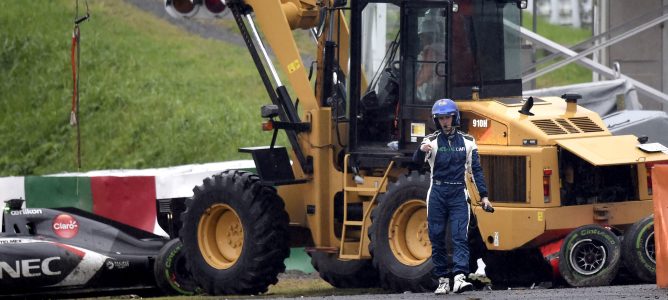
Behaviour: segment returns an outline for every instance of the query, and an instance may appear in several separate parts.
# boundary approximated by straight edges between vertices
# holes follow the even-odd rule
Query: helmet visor
[[[434,114],[433,116],[434,118],[447,117],[455,117],[456,115],[456,113],[454,112],[445,112],[447,113],[442,113]]]

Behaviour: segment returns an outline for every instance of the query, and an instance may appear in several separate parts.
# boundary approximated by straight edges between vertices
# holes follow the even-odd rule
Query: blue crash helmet
[[[441,99],[435,102],[432,108],[432,116],[437,128],[441,128],[440,124],[438,121],[438,117],[448,115],[453,117],[452,127],[460,126],[460,115],[457,106],[453,100],[445,98],[447,99]]]

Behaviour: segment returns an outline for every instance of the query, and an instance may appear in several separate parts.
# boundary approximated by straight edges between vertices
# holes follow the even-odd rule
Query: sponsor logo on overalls
[[[438,148],[438,152],[460,152],[465,151],[465,147],[464,146],[458,147],[454,147],[450,148],[443,146]]]

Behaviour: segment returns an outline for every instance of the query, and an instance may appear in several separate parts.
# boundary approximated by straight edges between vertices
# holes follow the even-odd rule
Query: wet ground
[[[660,289],[655,285],[649,285],[644,285],[615,286],[601,287],[579,288],[537,289],[517,289],[503,290],[466,292],[461,294],[450,294],[437,296],[431,293],[415,294],[411,293],[397,294],[384,294],[349,296],[332,296],[323,298],[330,299],[382,299],[386,300],[401,299],[464,299],[468,300],[477,299],[493,299],[497,300],[504,299],[598,299],[602,300],[607,299],[668,299],[668,289]],[[300,299],[322,299],[322,297],[302,298]]]
[[[438,296],[431,293],[410,293],[410,292],[395,294],[365,294],[362,292],[358,295],[352,296],[348,295],[342,296],[333,295],[324,297],[330,299],[381,299],[385,300],[402,299],[464,299],[468,300],[481,299],[565,299],[573,300],[578,299],[668,299],[668,288],[661,289],[654,284],[633,284],[631,285],[620,285],[599,287],[577,288],[566,287],[546,288],[539,285],[531,287],[519,287],[491,290],[491,289],[472,291],[459,294],[451,294]],[[302,279],[306,280],[319,278],[317,273],[306,274],[298,271],[289,271],[279,275],[279,278]],[[304,297],[298,296],[293,298],[308,299],[322,299],[322,297]]]

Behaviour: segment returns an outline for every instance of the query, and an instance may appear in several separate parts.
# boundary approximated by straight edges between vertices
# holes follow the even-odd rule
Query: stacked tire
[[[566,236],[560,250],[559,270],[564,280],[570,285],[576,287],[596,286],[609,285],[616,277],[619,269],[622,265],[633,277],[642,282],[653,283],[656,279],[656,269],[654,231],[654,216],[650,215],[638,221],[628,228],[621,239],[610,230],[599,225],[585,225],[574,230]]]
[[[622,252],[623,263],[626,268],[634,277],[643,282],[648,283],[656,282],[656,267],[655,252],[654,229],[654,216],[650,215],[633,224],[630,228],[626,230],[623,237]]]

